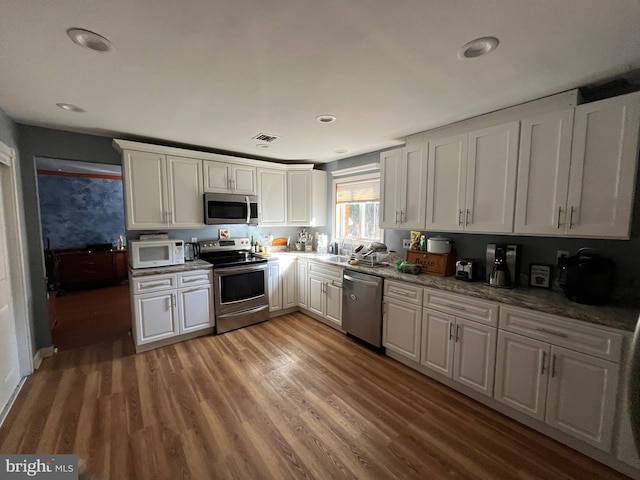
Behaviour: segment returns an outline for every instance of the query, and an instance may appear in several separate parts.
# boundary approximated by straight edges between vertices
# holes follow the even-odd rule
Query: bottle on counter
[[[423,251],[427,251],[427,246],[426,237],[425,235],[421,235],[420,240],[420,250]]]
[[[252,234],[250,241],[250,249],[251,253],[256,253],[256,243],[254,240],[254,238]]]

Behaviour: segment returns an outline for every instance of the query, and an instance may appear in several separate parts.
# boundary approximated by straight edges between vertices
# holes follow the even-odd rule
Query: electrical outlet
[[[191,242],[196,243],[198,241],[197,237],[191,237]]]
[[[569,256],[569,252],[567,251],[562,250],[558,250],[557,253],[556,261],[556,265],[560,264],[559,263],[559,259],[562,257],[568,258]]]

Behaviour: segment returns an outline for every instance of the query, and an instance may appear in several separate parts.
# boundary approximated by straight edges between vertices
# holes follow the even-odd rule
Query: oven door
[[[214,268],[214,297],[216,315],[223,315],[227,313],[242,311],[264,306],[268,304],[267,269],[267,262],[255,265]]]

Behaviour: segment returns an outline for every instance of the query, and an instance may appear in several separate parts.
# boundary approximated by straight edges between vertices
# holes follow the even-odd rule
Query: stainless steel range
[[[267,276],[267,259],[254,256],[250,253],[250,242],[248,238],[206,240],[200,242],[200,258],[213,265],[213,277],[215,320],[215,333],[219,334],[264,321],[269,319]]]

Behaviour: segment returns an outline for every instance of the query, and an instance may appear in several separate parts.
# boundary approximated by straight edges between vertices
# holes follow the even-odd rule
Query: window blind
[[[358,202],[379,201],[380,197],[380,180],[376,178],[377,179],[372,179],[349,182],[342,182],[336,185],[336,203],[349,203]]]

